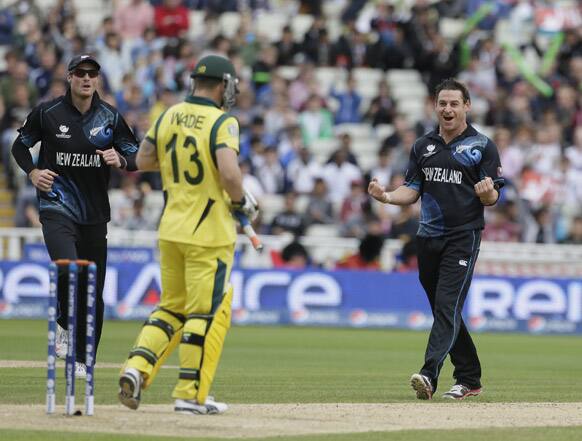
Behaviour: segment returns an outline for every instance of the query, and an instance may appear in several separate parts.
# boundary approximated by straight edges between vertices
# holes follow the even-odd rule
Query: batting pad
[[[225,339],[231,323],[231,308],[233,293],[233,287],[229,284],[221,302],[215,313],[211,324],[206,336],[203,350],[204,352],[202,364],[200,371],[200,382],[197,395],[197,399],[198,403],[204,403],[209,393],[213,381],[224,344]]]
[[[123,368],[132,367],[142,372],[144,380],[142,387],[145,389],[152,383],[161,366],[172,352],[179,342],[183,325],[182,321],[169,311],[158,309],[151,313],[142,329],[130,354],[130,357]]]

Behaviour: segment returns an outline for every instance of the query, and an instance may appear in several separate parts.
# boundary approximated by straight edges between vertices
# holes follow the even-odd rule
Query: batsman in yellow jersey
[[[180,368],[178,382],[174,389],[175,411],[190,414],[212,414],[225,412],[229,406],[208,395],[214,378],[226,334],[230,326],[232,289],[228,282],[233,262],[236,231],[234,215],[254,219],[257,214],[256,201],[243,190],[241,172],[238,165],[239,129],[237,120],[226,112],[235,102],[238,82],[233,64],[226,58],[212,55],[200,59],[192,74],[192,92],[184,101],[169,108],[148,131],[136,156],[139,170],[160,170],[166,203],[159,227],[159,241],[162,293],[159,305],[146,321],[124,366],[119,381],[119,401],[131,409],[138,409],[142,390],[151,384],[160,367],[175,347],[179,347]]]

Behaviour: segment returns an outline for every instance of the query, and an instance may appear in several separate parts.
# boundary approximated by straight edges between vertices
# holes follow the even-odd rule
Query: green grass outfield
[[[214,395],[230,403],[408,403],[416,401],[408,383],[410,375],[421,367],[427,333],[386,330],[278,327],[234,327],[229,334],[222,360],[213,389]],[[474,338],[482,360],[484,394],[476,399],[480,402],[580,402],[582,389],[582,338],[569,336],[535,336],[510,334],[475,334]],[[435,431],[374,432],[365,434],[285,437],[276,440],[428,440],[440,439],[455,440],[582,440],[582,427],[562,428],[500,429],[438,431],[443,437],[435,437]],[[46,356],[46,321],[0,320],[0,360],[44,360]],[[45,368],[0,368],[0,404],[43,404],[45,399]],[[126,356],[141,326],[139,322],[106,322],[98,357],[99,362],[121,363]],[[118,369],[100,369],[96,378],[96,405],[115,404]],[[168,403],[177,372],[168,369],[161,370],[155,384],[147,391],[147,404]],[[91,434],[50,433],[58,440],[168,440],[173,438],[139,436],[135,437]],[[50,440],[46,433],[20,430],[0,430],[0,440]],[[452,369],[448,361],[441,375],[439,393],[450,387]],[[63,402],[64,381],[60,381],[58,404]],[[173,356],[168,363],[177,365],[177,357]]]

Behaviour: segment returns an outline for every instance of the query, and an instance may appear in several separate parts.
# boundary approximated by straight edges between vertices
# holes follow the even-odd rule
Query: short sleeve
[[[416,154],[416,142],[412,147],[410,153],[408,165],[405,176],[405,181],[404,185],[420,193],[423,180],[423,176],[419,166]]]
[[[41,140],[42,134],[42,114],[43,110],[42,105],[38,105],[28,115],[21,128],[18,129],[20,141],[29,148],[32,148],[37,142]]]
[[[160,114],[155,123],[151,126],[145,135],[145,139],[149,142],[155,146],[157,146],[157,140],[159,128],[162,121],[167,111],[167,109]]]
[[[227,115],[222,122],[218,120],[215,124],[217,125],[215,144],[215,149],[218,149],[227,147],[232,149],[239,153],[239,124],[236,118],[229,115]]]
[[[479,165],[480,169],[479,171],[480,179],[487,177],[491,177],[495,185],[498,189],[504,187],[505,181],[502,175],[502,168],[497,147],[491,140],[489,140],[483,152],[482,160]]]

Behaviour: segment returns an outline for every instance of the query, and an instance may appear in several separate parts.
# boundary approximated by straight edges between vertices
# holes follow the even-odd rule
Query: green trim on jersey
[[[185,98],[185,102],[193,104],[203,105],[216,107],[216,108],[220,109],[220,106],[214,101],[208,98],[197,96],[191,95],[189,95]]]
[[[211,156],[215,166],[217,166],[216,151],[219,147],[224,147],[227,145],[221,144],[220,146],[216,145],[216,140],[219,128],[222,124],[227,118],[231,117],[231,114],[225,113],[218,117],[214,123],[211,130],[209,138],[209,144]]]

